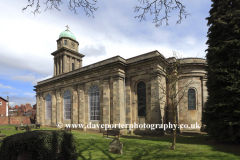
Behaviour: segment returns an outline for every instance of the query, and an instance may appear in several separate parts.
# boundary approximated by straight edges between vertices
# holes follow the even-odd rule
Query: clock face
[[[75,43],[73,42],[71,42],[71,47],[74,48],[75,47]]]

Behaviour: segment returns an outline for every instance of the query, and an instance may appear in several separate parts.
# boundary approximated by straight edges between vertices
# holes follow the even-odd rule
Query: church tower
[[[77,69],[82,67],[82,58],[85,56],[79,53],[78,52],[78,48],[79,44],[72,32],[71,33],[68,26],[66,26],[67,28],[65,31],[61,32],[57,41],[57,50],[50,55],[53,55],[54,57],[54,76],[69,72]]]

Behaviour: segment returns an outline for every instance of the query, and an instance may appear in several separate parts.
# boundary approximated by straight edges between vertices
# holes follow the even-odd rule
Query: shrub
[[[75,144],[74,143],[73,135],[64,131],[51,131],[37,130],[39,131],[34,131],[16,134],[11,136],[6,137],[3,141],[0,150],[0,160],[5,160],[16,159],[19,154],[25,153],[29,153],[30,155],[30,159],[33,160],[58,160],[62,159],[75,160],[76,158]]]

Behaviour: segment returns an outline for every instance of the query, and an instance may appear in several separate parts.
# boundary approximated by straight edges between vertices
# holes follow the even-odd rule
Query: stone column
[[[162,124],[166,123],[166,116],[165,112],[167,101],[166,90],[167,92],[166,83],[166,78],[163,76],[159,76],[159,92],[160,108],[159,123]]]
[[[103,95],[103,100],[102,119],[103,124],[110,124],[110,90],[109,79],[104,79],[103,82],[103,92],[102,97]]]
[[[74,65],[75,69],[79,68],[77,66],[77,59],[75,57],[74,61]]]
[[[60,63],[60,74],[62,74],[63,73],[62,68],[62,56],[59,57]]]
[[[78,58],[77,63],[77,69],[80,68],[80,60]]]
[[[72,71],[72,57],[70,57],[69,60],[69,71]]]
[[[131,92],[131,102],[130,106],[131,104],[132,115],[131,113],[132,117],[132,123],[134,123],[134,122],[138,124],[139,123],[138,112],[138,108],[137,93],[137,88],[135,88],[136,80],[131,80],[130,88]]]
[[[57,118],[56,115],[57,117],[56,112],[56,104],[57,106],[56,101],[56,91],[54,91],[56,90],[52,91],[52,112],[51,119],[52,117],[51,122],[53,126],[56,126],[57,121],[56,118]]]
[[[59,57],[56,57],[57,64],[56,62],[57,67],[57,71],[56,75],[59,75]]]
[[[54,77],[56,75],[57,69],[57,63],[56,65],[57,62],[55,58],[54,59]]]
[[[63,106],[61,102],[61,98],[60,89],[59,89],[57,90],[56,91],[56,106],[57,118],[56,116],[57,123],[62,122],[63,122],[62,119],[62,114],[61,109]]]
[[[79,84],[78,87],[78,101],[79,99],[78,108],[79,108],[78,111],[79,111],[78,114],[78,118],[79,124],[85,124],[85,97],[84,88],[84,84]]]
[[[79,86],[75,85],[73,87],[74,92],[73,90],[73,98],[72,113],[72,117],[71,115],[72,119],[72,123],[74,124],[78,124],[78,92],[77,94],[78,87]]]
[[[80,60],[79,63],[79,68],[82,68],[82,60]]]
[[[66,55],[63,55],[63,73],[66,73]]]
[[[117,123],[124,124],[125,124],[125,114],[124,97],[124,78],[126,78],[121,75],[118,75],[113,77],[113,124],[119,124]]]
[[[110,77],[110,123],[113,124],[113,77]]]

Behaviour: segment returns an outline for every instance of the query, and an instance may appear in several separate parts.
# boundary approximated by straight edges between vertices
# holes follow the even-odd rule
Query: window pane
[[[46,119],[51,119],[51,97],[49,93],[46,97]]]
[[[138,104],[138,116],[146,116],[146,84],[143,82],[139,82],[137,86],[137,90]]]
[[[193,89],[189,89],[188,92],[188,110],[196,110],[196,99],[195,90]]]
[[[64,97],[64,118],[67,119],[71,119],[71,94],[69,90],[67,90],[66,92],[65,90]]]
[[[90,116],[90,120],[98,120],[100,119],[98,111],[99,113],[100,111],[100,104],[99,89],[96,85],[92,85],[94,86],[90,87],[89,92],[89,102]]]

